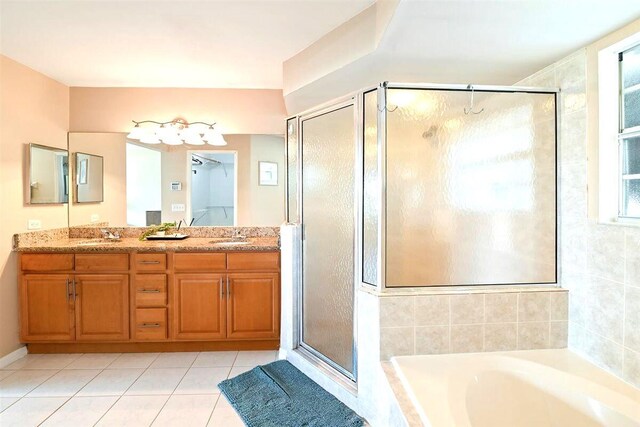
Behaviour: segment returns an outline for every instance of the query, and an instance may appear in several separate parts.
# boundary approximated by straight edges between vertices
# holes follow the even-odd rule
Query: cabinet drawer
[[[129,254],[75,254],[75,261],[76,271],[125,271],[129,269]]]
[[[258,253],[252,252],[254,253],[232,253],[228,254],[227,267],[230,270],[279,270],[279,252],[272,252]]]
[[[137,307],[154,307],[165,306],[167,303],[167,277],[163,274],[144,274],[135,276],[135,303]]]
[[[73,270],[74,264],[74,254],[21,254],[21,270],[26,271],[60,271]]]
[[[226,266],[226,254],[222,253],[176,253],[174,256],[174,271],[206,271],[225,270]]]
[[[162,340],[167,339],[167,308],[144,308],[136,310],[135,339],[140,340]]]
[[[166,270],[167,261],[166,254],[162,253],[139,253],[135,255],[135,267],[137,271],[162,271]]]

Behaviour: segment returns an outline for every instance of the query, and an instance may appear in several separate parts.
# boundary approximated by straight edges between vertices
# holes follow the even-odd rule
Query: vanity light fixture
[[[151,120],[139,121],[132,120],[134,127],[127,136],[127,138],[149,144],[156,144],[163,143],[169,145],[180,145],[184,144],[193,145],[202,145],[207,144],[215,146],[223,146],[228,145],[221,133],[213,128],[217,123],[195,122],[190,123],[180,117],[167,122],[160,122]]]

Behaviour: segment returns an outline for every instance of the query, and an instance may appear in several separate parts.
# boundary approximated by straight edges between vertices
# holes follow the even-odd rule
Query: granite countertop
[[[278,237],[249,237],[243,240],[244,243],[233,242],[231,238],[190,237],[184,240],[170,241],[141,241],[137,238],[123,238],[117,241],[110,241],[100,238],[64,238],[35,243],[20,245],[13,250],[19,252],[126,252],[130,251],[149,252],[216,252],[239,251],[279,251]]]

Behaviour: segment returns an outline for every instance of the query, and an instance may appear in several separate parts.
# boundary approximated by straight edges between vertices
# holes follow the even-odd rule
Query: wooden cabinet
[[[148,252],[136,253],[20,254],[20,269],[21,339],[27,343],[67,343],[75,345],[93,345],[90,351],[105,351],[105,346],[125,343],[150,345],[174,343],[176,349],[194,348],[185,346],[218,343],[218,349],[254,349],[277,348],[280,328],[280,280],[278,252],[239,252],[166,253]]]
[[[71,294],[71,279],[69,275],[63,274],[26,274],[21,277],[20,290],[21,324],[22,328],[21,335],[22,341],[28,342],[39,341],[69,341],[74,339],[73,298]]]
[[[227,338],[279,338],[280,305],[279,278],[278,273],[233,273],[228,275],[227,322]]]
[[[108,341],[125,340],[129,338],[129,290],[128,275],[118,274],[84,274],[75,276],[75,305],[76,341],[93,341],[97,340]]]
[[[207,340],[224,338],[226,334],[226,319],[225,290],[223,286],[224,275],[218,274],[193,273],[195,274],[176,274],[174,278],[173,289],[174,326],[173,330],[175,339],[198,340]]]

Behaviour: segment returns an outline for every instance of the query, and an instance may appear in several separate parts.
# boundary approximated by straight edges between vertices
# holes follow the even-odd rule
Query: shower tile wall
[[[502,292],[408,296],[380,296],[380,359],[386,360],[393,356],[404,355],[499,351],[567,347],[567,324],[568,312],[567,292],[559,289],[549,291],[527,292]]]
[[[561,171],[561,203],[560,235],[562,264],[562,286],[569,290],[569,347],[582,354],[614,374],[635,385],[640,387],[640,228],[599,224],[587,218],[587,101],[586,78],[586,50],[583,49],[524,80],[520,84],[528,86],[553,86],[561,88],[561,151],[560,155]]]

